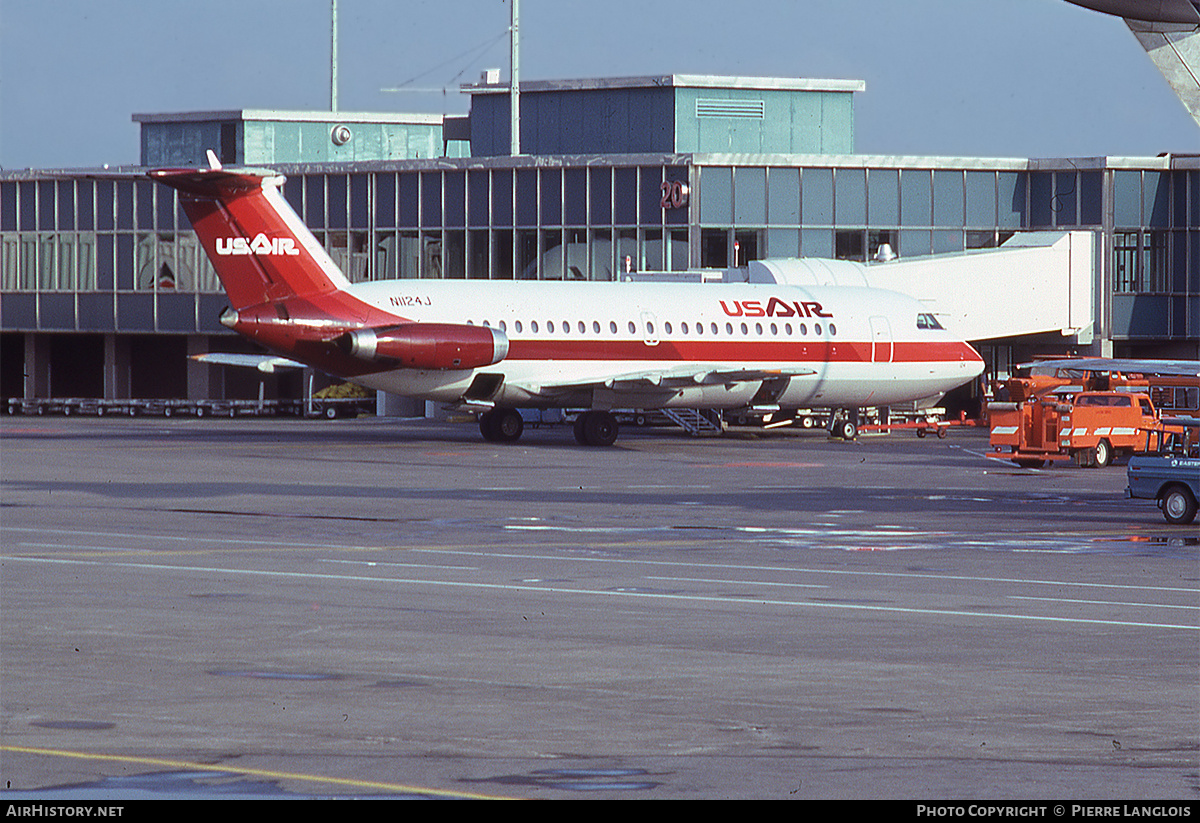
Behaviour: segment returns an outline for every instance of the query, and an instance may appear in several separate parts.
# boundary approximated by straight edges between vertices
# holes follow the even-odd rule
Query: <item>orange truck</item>
[[[1017,403],[992,403],[989,408],[993,457],[1010,460],[1023,467],[1042,467],[1048,460],[1073,459],[1080,467],[1103,467],[1109,465],[1117,454],[1131,454],[1144,448],[1146,431],[1161,428],[1159,416],[1150,398],[1143,394],[1115,391],[1078,392],[1069,403],[1052,397],[1036,396]]]
[[[1067,359],[1036,361],[1016,367],[1011,378],[994,383],[993,387],[999,400],[1019,402],[1035,397],[1097,391],[1121,391],[1149,394],[1159,414],[1200,416],[1200,361],[1103,360],[1094,358],[1069,358]]]

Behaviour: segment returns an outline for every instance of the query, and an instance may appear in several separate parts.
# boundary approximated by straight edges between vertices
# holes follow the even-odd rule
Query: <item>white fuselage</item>
[[[759,398],[783,407],[866,407],[935,398],[979,375],[984,364],[971,348],[936,323],[920,329],[919,317],[931,317],[918,301],[895,292],[857,287],[807,287],[737,284],[394,280],[351,285],[348,290],[363,302],[404,321],[467,324],[501,329],[510,342],[507,358],[485,369],[436,371],[395,369],[357,376],[358,382],[383,391],[452,402],[461,399],[478,373],[504,375],[495,403],[509,406],[588,406],[596,408],[680,407],[740,408]],[[762,394],[764,380],[704,382],[699,375],[740,369],[780,372],[782,376]],[[656,376],[691,371],[698,375],[693,384],[658,380]]]

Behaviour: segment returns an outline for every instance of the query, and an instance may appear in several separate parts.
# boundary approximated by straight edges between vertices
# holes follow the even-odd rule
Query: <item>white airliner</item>
[[[921,303],[900,293],[860,287],[805,287],[751,284],[422,280],[401,279],[350,284],[280,193],[283,178],[268,170],[223,169],[210,152],[210,169],[155,169],[149,177],[180,191],[180,200],[232,303],[220,321],[276,354],[378,390],[445,403],[478,412],[482,436],[491,441],[516,441],[523,429],[519,408],[583,408],[574,430],[580,444],[611,445],[618,435],[614,409],[737,409],[766,406],[854,409],[936,398],[979,375],[985,365],[974,349],[942,327]],[[842,436],[854,435],[851,417]]]

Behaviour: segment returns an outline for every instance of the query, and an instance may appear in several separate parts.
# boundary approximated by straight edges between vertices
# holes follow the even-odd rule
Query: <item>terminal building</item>
[[[967,303],[960,330],[985,355],[991,377],[1038,353],[1197,359],[1200,355],[1200,157],[978,158],[859,155],[854,148],[854,96],[865,89],[859,81],[681,75],[520,83],[520,154],[511,153],[508,88],[492,75],[464,89],[472,99],[468,116],[249,111],[133,115],[141,130],[140,167],[102,170],[0,171],[0,386],[4,397],[189,398],[259,397],[302,395],[308,384],[300,374],[267,375],[196,362],[190,354],[253,351],[218,322],[226,298],[172,191],[145,178],[148,167],[204,165],[209,148],[227,165],[268,166],[287,176],[284,195],[351,279],[413,278],[616,280],[631,278],[719,279],[785,269],[787,260],[810,258],[860,261],[874,279],[946,308]],[[1030,287],[1061,279],[1050,313]],[[1029,248],[1057,249],[1042,260],[996,253]]]

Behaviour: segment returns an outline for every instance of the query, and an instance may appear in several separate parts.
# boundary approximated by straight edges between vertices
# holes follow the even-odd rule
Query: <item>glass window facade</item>
[[[1097,276],[1112,297],[1112,335],[1194,341],[1200,333],[1200,168],[1190,159],[1105,162],[1086,169],[1071,161],[950,161],[842,156],[822,165],[800,156],[791,166],[780,158],[712,155],[599,156],[584,159],[502,158],[383,162],[361,165],[283,166],[286,198],[352,281],[403,278],[614,280],[629,272],[724,268],[767,257],[815,256],[867,261],[885,244],[902,257],[997,247],[1020,231],[1079,229],[1096,231],[1101,237]],[[13,172],[0,175],[0,312],[5,330],[223,332],[216,319],[224,300],[220,285],[170,189],[136,178],[101,179]],[[1148,313],[1133,301],[1150,296],[1162,310]]]

